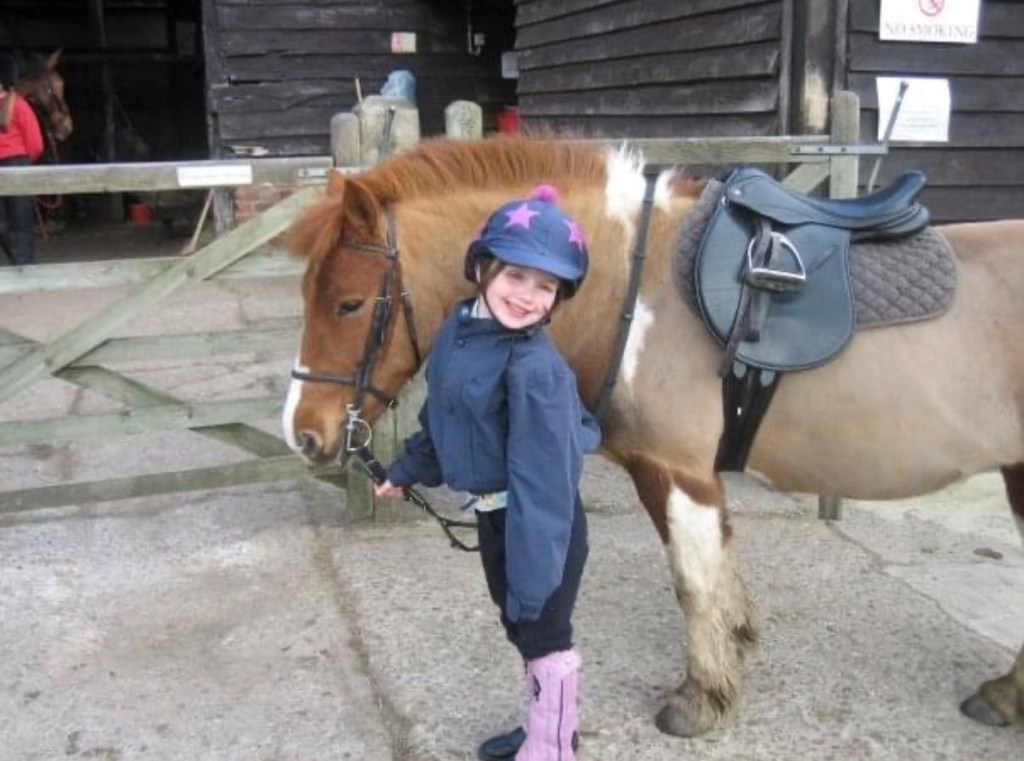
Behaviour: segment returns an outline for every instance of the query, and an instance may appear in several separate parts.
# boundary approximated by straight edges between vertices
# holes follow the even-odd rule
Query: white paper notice
[[[245,164],[211,164],[202,166],[182,167],[177,168],[177,180],[180,187],[208,188],[222,186],[242,186],[252,184],[252,164]]]
[[[931,42],[972,44],[977,41],[980,5],[980,0],[881,0],[879,24],[879,38],[883,40],[901,40]]]
[[[941,78],[921,78],[877,77],[876,82],[879,110],[879,118],[877,139],[881,141],[897,98],[901,82],[906,81],[908,86],[899,109],[890,139],[891,141],[948,142],[951,99],[948,79]]]
[[[416,33],[412,32],[392,32],[391,37],[391,52],[397,54],[412,53],[416,53],[417,45]]]

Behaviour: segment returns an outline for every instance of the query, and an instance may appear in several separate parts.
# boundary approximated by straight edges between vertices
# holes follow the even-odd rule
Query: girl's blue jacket
[[[451,489],[483,494],[508,490],[506,525],[506,569],[509,592],[504,614],[512,621],[538,618],[545,602],[561,583],[585,452],[594,451],[600,443],[600,428],[580,401],[575,374],[541,328],[511,332],[495,320],[472,317],[472,300],[459,304],[437,335],[427,366],[427,399],[419,415],[421,430],[406,440],[404,452],[388,469],[389,480],[396,486],[447,484]]]

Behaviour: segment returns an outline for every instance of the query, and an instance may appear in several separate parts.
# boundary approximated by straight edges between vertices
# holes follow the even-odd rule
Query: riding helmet
[[[549,185],[541,185],[528,198],[508,201],[490,215],[477,239],[470,245],[465,258],[464,276],[472,282],[477,282],[477,265],[482,257],[493,257],[507,264],[538,269],[558,277],[564,284],[564,297],[568,298],[575,294],[587,274],[588,266],[588,253],[581,230],[574,220],[557,206],[558,192]]]

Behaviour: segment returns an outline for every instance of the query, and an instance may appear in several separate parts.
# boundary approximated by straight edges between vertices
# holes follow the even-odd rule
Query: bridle
[[[359,364],[353,375],[337,375],[291,370],[292,379],[355,387],[355,396],[348,408],[358,416],[367,393],[373,395],[389,408],[396,406],[396,399],[372,384],[372,375],[391,326],[395,288],[397,284],[407,330],[417,370],[422,364],[422,358],[413,317],[410,296],[402,281],[401,268],[396,240],[394,219],[389,209],[385,211],[385,240],[384,245],[343,241],[341,245],[347,249],[385,257],[388,263],[382,282],[380,292],[375,301],[370,327]]]
[[[374,396],[389,408],[397,406],[397,399],[373,385],[372,376],[389,334],[393,318],[395,294],[397,290],[417,371],[422,366],[423,360],[416,331],[411,300],[403,281],[393,214],[386,207],[383,211],[385,222],[385,239],[383,245],[348,241],[342,241],[341,245],[346,249],[385,257],[387,264],[379,294],[375,300],[371,323],[359,364],[353,375],[337,375],[292,369],[291,377],[296,380],[354,387],[355,391],[352,403],[346,405],[346,415],[344,444],[339,453],[339,461],[343,466],[353,454],[377,484],[383,483],[387,478],[386,470],[372,452],[372,427],[362,416],[362,406],[367,394]],[[475,528],[475,523],[452,520],[441,515],[413,488],[404,488],[404,497],[418,506],[438,521],[454,547],[467,551],[475,551],[478,547],[470,547],[458,539],[451,531],[452,527]]]
[[[58,138],[57,130],[69,117],[70,111],[66,103],[58,93],[54,83],[55,74],[50,70],[46,75],[23,83],[20,88],[24,98],[37,112],[41,112],[45,118],[40,119],[40,125],[47,137],[47,141],[56,158]]]

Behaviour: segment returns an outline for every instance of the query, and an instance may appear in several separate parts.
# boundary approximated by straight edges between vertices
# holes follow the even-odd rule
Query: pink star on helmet
[[[581,251],[582,251],[585,246],[585,242],[580,228],[574,221],[568,220],[563,220],[569,229],[569,242],[577,245]]]
[[[507,220],[505,226],[506,228],[518,225],[523,227],[529,229],[532,217],[539,215],[540,212],[531,210],[525,202],[512,211],[506,213]]]

